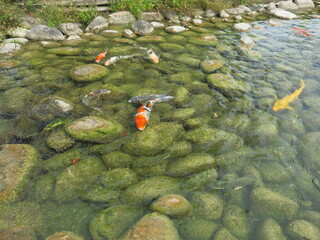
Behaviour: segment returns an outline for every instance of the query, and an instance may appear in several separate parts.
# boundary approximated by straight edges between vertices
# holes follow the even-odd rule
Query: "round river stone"
[[[97,64],[85,64],[87,65],[83,65],[77,66],[71,69],[70,73],[70,77],[74,80],[80,82],[86,82],[95,81],[100,79],[106,75],[108,74],[109,70],[106,68]]]

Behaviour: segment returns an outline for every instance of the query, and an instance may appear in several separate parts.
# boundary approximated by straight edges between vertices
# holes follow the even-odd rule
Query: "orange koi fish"
[[[101,53],[95,58],[95,62],[98,63],[104,58],[107,53],[107,51]]]
[[[301,80],[300,84],[300,88],[295,91],[291,94],[279,100],[280,99],[275,99],[276,101],[273,107],[272,106],[272,110],[277,112],[279,110],[283,109],[294,110],[290,105],[289,107],[289,103],[293,102],[301,93],[305,86],[305,84],[303,80]]]

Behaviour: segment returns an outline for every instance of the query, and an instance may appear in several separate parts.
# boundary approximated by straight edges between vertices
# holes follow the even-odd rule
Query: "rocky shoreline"
[[[234,8],[222,10],[219,13],[212,10],[205,11],[198,9],[193,10],[191,16],[180,16],[171,11],[167,11],[162,14],[158,12],[142,12],[137,20],[133,14],[127,11],[116,12],[108,15],[108,18],[99,16],[92,20],[90,24],[85,27],[78,23],[64,23],[60,24],[59,29],[52,28],[45,25],[40,21],[29,16],[24,16],[21,20],[20,26],[14,29],[8,31],[9,38],[4,40],[0,45],[0,54],[14,53],[18,51],[29,41],[44,41],[81,40],[83,35],[92,33],[103,32],[111,34],[117,34],[122,35],[126,38],[134,38],[136,34],[141,36],[150,35],[157,28],[163,28],[167,26],[175,25],[167,30],[173,33],[186,30],[183,26],[188,26],[189,22],[200,27],[208,22],[203,22],[202,18],[214,24],[220,19],[225,22],[236,22],[235,29],[241,31],[250,31],[250,26],[241,23],[244,15],[254,18],[266,14],[272,17],[289,20],[298,18],[292,11],[316,7],[312,0],[290,0],[288,1],[275,2],[267,4],[256,4],[252,6],[241,6]],[[116,25],[131,25],[131,29],[127,29],[122,33],[112,30],[108,30],[109,26]],[[250,40],[243,40],[244,43],[249,41],[250,46]]]

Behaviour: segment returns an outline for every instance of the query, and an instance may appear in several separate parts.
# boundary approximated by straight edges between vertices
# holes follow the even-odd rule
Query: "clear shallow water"
[[[279,21],[281,26],[270,26],[264,21],[253,23],[264,28],[247,33],[256,43],[251,52],[242,51],[238,46],[238,41],[243,33],[237,33],[229,28],[222,30],[209,28],[207,35],[214,34],[218,39],[218,45],[204,46],[195,45],[189,40],[202,35],[190,31],[177,35],[171,35],[159,30],[155,35],[164,36],[166,43],[180,44],[181,48],[164,46],[159,43],[138,43],[138,45],[151,47],[160,57],[160,64],[149,63],[141,57],[131,60],[124,60],[109,68],[109,74],[101,80],[91,83],[75,83],[69,76],[70,69],[76,65],[92,63],[95,56],[107,47],[111,56],[138,52],[133,43],[116,43],[112,37],[93,36],[90,41],[75,46],[83,52],[75,56],[63,56],[50,53],[50,48],[44,48],[35,42],[26,46],[27,51],[14,58],[23,63],[19,67],[1,70],[1,84],[0,101],[3,106],[0,114],[3,122],[1,143],[22,143],[31,144],[40,152],[44,166],[33,180],[23,200],[10,204],[1,204],[0,218],[1,230],[14,225],[30,225],[36,229],[41,239],[61,230],[73,231],[89,239],[93,236],[97,239],[105,239],[100,221],[92,222],[106,208],[126,203],[135,207],[139,206],[140,212],[132,219],[123,212],[121,220],[133,221],[142,215],[151,212],[149,206],[153,198],[138,203],[126,196],[129,186],[111,188],[116,192],[111,200],[93,201],[94,197],[83,196],[91,190],[105,185],[101,183],[101,172],[93,169],[91,175],[98,174],[94,181],[89,175],[79,182],[69,178],[70,185],[82,185],[72,197],[57,193],[57,183],[68,171],[69,163],[49,168],[50,164],[59,153],[49,148],[46,142],[51,132],[63,129],[63,124],[50,131],[42,131],[55,117],[50,117],[51,112],[44,115],[33,109],[43,97],[58,96],[70,101],[75,105],[74,111],[67,116],[58,116],[63,119],[73,120],[90,115],[117,121],[125,127],[125,136],[119,136],[120,143],[102,150],[93,150],[96,144],[77,141],[71,149],[96,157],[105,171],[115,168],[102,163],[111,150],[128,154],[126,149],[118,146],[137,134],[132,119],[139,105],[130,104],[126,102],[131,96],[150,94],[161,94],[171,89],[178,97],[177,88],[188,94],[180,101],[155,104],[146,130],[157,126],[162,122],[175,122],[183,127],[184,132],[173,141],[192,145],[192,150],[180,150],[181,157],[168,157],[171,145],[157,154],[150,154],[146,149],[146,155],[156,155],[160,160],[141,159],[145,155],[131,156],[130,164],[124,164],[120,167],[130,167],[137,176],[136,184],[156,176],[173,176],[174,180],[180,181],[178,188],[168,192],[179,194],[187,198],[193,206],[193,212],[185,217],[172,219],[182,239],[198,239],[201,232],[208,231],[208,239],[213,239],[225,228],[239,239],[257,239],[267,218],[273,218],[281,228],[286,239],[296,239],[289,226],[294,221],[303,220],[319,228],[320,211],[319,172],[318,148],[320,125],[319,121],[320,111],[320,72],[319,68],[320,56],[320,19],[313,18],[290,21]],[[208,75],[200,69],[199,62],[208,59],[218,60],[224,63],[223,67],[216,71],[248,84],[246,91],[233,91],[214,87],[207,82]],[[206,169],[197,169],[188,174],[179,175],[171,166],[192,153],[205,153],[215,159],[214,168],[210,163]],[[275,96],[282,98],[297,89],[302,78],[307,86],[298,99],[291,104],[295,111],[282,110],[276,113],[271,110]],[[81,98],[90,91],[113,86],[115,94],[104,97],[94,104],[102,109],[103,114],[81,104]],[[310,30],[311,37],[297,34],[292,27]],[[194,109],[195,113],[177,116],[178,109]],[[68,161],[78,157],[77,152],[67,157]],[[20,93],[18,87],[22,87],[30,91]],[[216,134],[220,140],[213,139],[211,134]],[[89,231],[90,222],[97,228],[91,227],[91,235]],[[199,225],[209,226],[204,231]],[[80,179],[86,174],[77,173]],[[213,118],[214,113],[218,113],[218,119]],[[254,176],[244,181],[242,177]],[[90,186],[86,186],[85,182],[91,182]],[[23,95],[22,101],[16,100]],[[220,199],[211,199],[211,195]]]

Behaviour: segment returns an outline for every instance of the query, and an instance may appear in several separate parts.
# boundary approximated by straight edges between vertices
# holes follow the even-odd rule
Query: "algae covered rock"
[[[57,177],[55,189],[52,196],[53,199],[60,202],[65,202],[73,200],[80,196],[83,192],[87,190],[96,180],[100,173],[104,170],[104,166],[99,158],[93,157],[88,157],[83,159],[82,159],[77,163],[70,166],[66,169]]]
[[[205,60],[200,63],[200,65],[201,69],[206,73],[211,73],[220,68],[223,66],[223,63],[217,60]]]
[[[46,140],[46,144],[51,148],[57,151],[63,151],[71,147],[76,142],[66,134],[64,130],[60,129],[50,133]]]
[[[223,202],[220,197],[219,197],[215,194],[211,193],[199,192],[193,192],[190,197],[190,201],[193,206],[193,213],[199,217],[209,220],[213,220],[218,219],[221,217],[223,209]]]
[[[118,201],[119,193],[120,195],[119,191],[105,188],[105,187],[100,186],[96,186],[88,190],[88,191],[81,195],[81,199],[85,201],[99,203],[115,203]]]
[[[173,176],[185,176],[190,174],[199,172],[208,168],[213,167],[215,163],[215,159],[211,156],[205,153],[191,153],[186,157],[182,159],[174,161],[169,165],[167,170],[167,174]]]
[[[164,113],[163,119],[166,121],[176,121],[178,122],[189,119],[190,118],[196,113],[196,110],[192,108],[182,108],[174,111],[168,112],[165,115]]]
[[[66,126],[66,132],[72,137],[79,140],[100,143],[107,142],[112,140],[118,137],[123,130],[122,125],[118,123],[113,121],[109,121],[104,119],[92,116],[87,116],[76,120],[72,122]]]
[[[107,166],[109,168],[121,168],[130,167],[132,163],[133,159],[134,158],[130,155],[119,151],[114,151],[103,155],[102,157],[104,162]]]
[[[71,69],[69,74],[72,79],[79,82],[89,82],[98,80],[107,75],[109,71],[106,67],[101,66],[97,64],[85,64],[87,65],[83,65],[77,66]]]
[[[56,178],[54,175],[46,174],[48,175],[41,176],[37,182],[35,188],[35,195],[37,200],[40,201],[44,201],[49,199],[54,190],[54,189]]]
[[[0,239],[3,240],[37,240],[37,236],[35,231],[32,227],[28,226],[20,225],[22,226],[15,226],[8,228],[3,231],[0,232]]]
[[[277,163],[273,162],[267,162],[261,164],[258,169],[260,170],[261,175],[265,181],[269,182],[273,182],[278,183],[288,181],[291,177],[291,176],[287,169],[283,166]]]
[[[192,152],[192,146],[190,142],[186,141],[181,141],[173,143],[168,149],[170,153],[170,158],[183,157],[187,155]]]
[[[182,196],[181,195],[173,194],[167,194],[169,195],[164,195],[159,198],[151,204],[150,208],[153,210],[171,217],[181,217],[186,215],[191,212],[192,208],[192,206],[189,201]]]
[[[5,201],[10,201],[10,202],[19,200],[23,195],[27,188],[31,178],[36,174],[39,168],[40,163],[40,159],[38,151],[34,147],[30,145],[24,144],[6,144],[0,146],[0,160],[1,166],[0,171],[0,175],[3,176],[0,180],[1,191],[0,192],[0,202]]]
[[[133,155],[148,156],[156,155],[160,153],[172,144],[184,131],[183,127],[177,123],[171,123],[165,122],[157,125],[153,127],[147,127],[143,132],[137,132],[133,134],[130,140],[124,144],[123,149],[126,152]]]
[[[132,202],[137,203],[146,202],[163,195],[168,194],[173,194],[178,192],[180,187],[180,181],[177,179],[165,176],[156,176],[154,177],[148,178],[138,182],[130,186],[121,193],[121,197],[123,201],[128,202]]]
[[[217,171],[213,168],[207,170],[205,170],[201,172],[194,174],[185,179],[182,184],[182,190],[191,191],[197,190],[201,190],[205,185],[214,181],[217,179],[218,175]]]
[[[318,160],[319,158],[320,151],[319,144],[318,144],[320,140],[320,132],[311,132],[302,136],[299,146],[301,153],[302,158],[306,160],[303,160],[311,163],[318,167],[320,166],[320,164]]]
[[[236,205],[228,205],[224,210],[223,222],[226,227],[232,234],[240,239],[248,239],[249,231],[250,231],[249,226],[248,218],[247,218],[245,210]]]
[[[84,240],[84,238],[72,232],[66,231],[61,231],[63,232],[58,232],[46,238],[45,240],[59,240],[63,239],[70,240]]]
[[[320,239],[320,230],[315,226],[311,223],[307,221],[303,220],[295,220],[288,225],[287,230],[288,234],[294,239],[308,239],[313,240]]]
[[[193,240],[210,240],[213,234],[216,230],[218,228],[218,224],[214,222],[208,220],[196,218],[193,218],[180,225],[179,230],[180,234],[186,239]]]
[[[147,214],[140,219],[128,233],[124,238],[124,240],[146,240],[150,239],[173,240],[179,240],[179,236],[178,232],[173,223],[168,217],[159,213],[154,212],[154,213]]]
[[[33,100],[35,96],[32,92],[25,88],[15,87],[14,87],[4,92],[0,98],[0,105],[2,106],[0,110],[1,113],[10,114],[15,114],[23,112],[23,110],[27,107],[28,107],[32,106]]]
[[[138,181],[137,175],[134,171],[128,168],[116,168],[111,170],[104,172],[100,175],[100,180],[103,185],[109,189],[122,189],[127,187],[134,183]]]
[[[187,103],[190,99],[190,94],[188,90],[184,87],[181,86],[181,87],[176,88],[172,93],[172,94],[174,97],[173,101],[176,105],[181,106],[182,106]]]
[[[64,47],[61,47],[57,48],[53,48],[48,50],[49,53],[60,55],[71,56],[75,56],[80,55],[81,51],[81,49],[80,48]]]
[[[91,221],[90,226],[90,232],[94,240],[114,239],[118,239],[130,226],[134,220],[138,218],[142,213],[141,209],[135,206],[131,205],[118,205],[106,209],[101,212]]]
[[[276,221],[271,218],[268,218],[261,224],[257,231],[256,236],[257,239],[266,240],[272,239],[275,240],[286,240],[286,238],[280,226]]]
[[[227,91],[237,90],[235,91],[250,91],[251,89],[250,85],[246,83],[242,82],[238,80],[233,79],[232,77],[225,74],[219,73],[212,73],[214,74],[210,74],[207,78],[208,83],[209,83],[215,87]]]
[[[254,209],[258,212],[264,215],[279,220],[286,219],[290,219],[294,217],[298,209],[298,204],[294,201],[286,197],[281,194],[264,187],[258,187],[253,189],[251,193],[250,199]]]
[[[237,238],[231,234],[228,230],[229,229],[223,228],[221,228],[221,229],[217,231],[213,239],[214,240],[237,240]]]
[[[188,140],[194,143],[194,148],[199,151],[203,151],[213,153],[222,153],[230,150],[231,149],[240,149],[243,145],[243,139],[235,134],[218,129],[204,126],[190,131],[189,131],[183,136]]]
[[[135,172],[141,176],[150,176],[163,175],[166,173],[166,169],[168,161],[168,154],[160,154],[162,155],[139,157],[137,158],[133,161],[132,168]]]
[[[72,148],[72,149],[63,153],[54,155],[54,156],[44,161],[43,166],[45,170],[50,172],[51,171],[61,170],[66,168],[70,165],[72,160],[74,159],[78,159],[82,160],[80,159],[86,156],[81,153],[80,149],[74,148]]]

